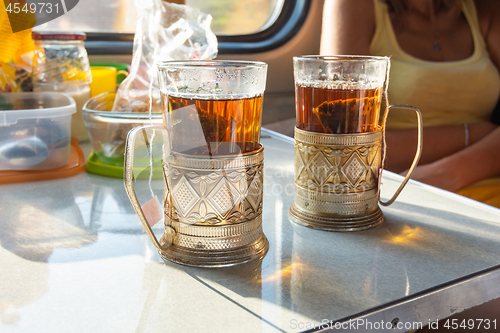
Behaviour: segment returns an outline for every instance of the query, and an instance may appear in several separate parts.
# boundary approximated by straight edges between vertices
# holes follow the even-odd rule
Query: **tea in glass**
[[[318,84],[296,83],[297,123],[297,127],[303,130],[320,133],[333,134],[362,133],[375,131],[378,127],[382,92],[382,87],[371,88],[362,86],[350,87],[346,89],[342,87],[342,84]]]
[[[262,111],[263,98],[261,94],[253,97],[234,99],[212,97],[212,99],[197,99],[169,94],[168,99],[168,105],[166,118],[171,130],[173,150],[186,154],[207,156],[232,154],[249,152],[258,149]]]
[[[305,131],[330,134],[366,133],[378,130],[381,110],[382,95],[388,67],[388,63],[384,57],[351,56],[304,56],[294,58],[294,70],[296,101],[296,124],[297,128]]]

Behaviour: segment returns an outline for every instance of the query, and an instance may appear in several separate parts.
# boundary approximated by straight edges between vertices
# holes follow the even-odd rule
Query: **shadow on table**
[[[55,248],[76,248],[88,245],[97,240],[97,232],[85,224],[79,208],[75,201],[74,190],[69,186],[60,186],[57,181],[48,181],[46,182],[36,182],[37,191],[28,191],[23,188],[18,190],[16,186],[12,186],[12,189],[8,191],[8,196],[2,199],[2,219],[0,219],[0,244],[6,249],[22,258],[32,261],[46,262]]]

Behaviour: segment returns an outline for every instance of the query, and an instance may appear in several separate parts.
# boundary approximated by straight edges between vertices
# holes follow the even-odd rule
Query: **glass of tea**
[[[158,64],[159,87],[162,99],[163,126],[143,126],[132,129],[127,138],[125,161],[125,186],[130,199],[146,231],[164,259],[191,266],[210,267],[228,266],[263,258],[268,251],[268,242],[262,230],[263,166],[263,149],[260,140],[263,95],[266,82],[267,64],[260,62],[230,61],[169,61]],[[159,241],[153,233],[143,210],[138,201],[133,188],[133,158],[136,139],[149,138],[148,143],[159,135],[163,137],[164,200],[163,205],[165,232]]]
[[[419,110],[411,106],[387,105],[387,99],[383,100],[391,60],[387,57],[357,56],[313,56],[294,57],[294,70],[296,105],[295,150],[295,198],[290,210],[290,218],[299,224],[318,229],[334,231],[351,231],[368,229],[382,223],[384,217],[379,205],[390,205],[397,197],[409,179],[420,158],[422,139],[421,116]],[[417,153],[406,177],[391,199],[385,202],[380,200],[380,174],[382,170],[385,151],[385,124],[389,110],[394,107],[410,109],[416,112],[419,125]]]
[[[389,61],[389,57],[345,56],[303,56],[294,58],[294,69],[296,100],[296,112],[297,128],[313,132],[331,134],[363,133],[378,130],[383,90]]]
[[[231,61],[171,61],[159,64],[159,79],[162,96],[164,123],[170,133],[173,151],[190,155],[213,156],[244,153],[255,150],[259,147],[263,99],[263,93],[265,88],[267,64],[259,62]]]

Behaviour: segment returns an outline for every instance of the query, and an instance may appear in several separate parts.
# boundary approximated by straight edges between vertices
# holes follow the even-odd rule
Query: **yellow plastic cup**
[[[95,66],[91,66],[92,82],[90,86],[91,88],[91,96],[94,97],[103,93],[108,92],[115,91],[117,87],[117,75],[125,71],[119,71],[114,67]]]

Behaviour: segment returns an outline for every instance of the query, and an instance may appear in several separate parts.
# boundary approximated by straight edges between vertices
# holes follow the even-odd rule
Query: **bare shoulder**
[[[375,27],[374,10],[374,0],[325,0],[323,12],[321,47],[321,53],[326,54],[368,54],[369,44],[373,35]]]
[[[325,0],[324,9],[324,18],[328,19],[328,14],[333,18],[341,19],[343,23],[345,23],[351,26],[364,28],[366,26],[374,25],[374,0]],[[379,1],[383,0],[376,0]]]
[[[358,13],[367,12],[365,11],[371,8],[372,12],[373,10],[373,0],[325,0],[325,6],[334,6],[332,7],[352,12],[360,12]]]
[[[481,31],[484,37],[491,58],[499,70],[500,68],[500,1],[496,0],[475,0],[476,7]]]
[[[500,1],[496,0],[474,0],[478,16],[479,22],[483,35],[483,36],[487,37],[492,28],[497,28],[497,26],[500,26]]]

